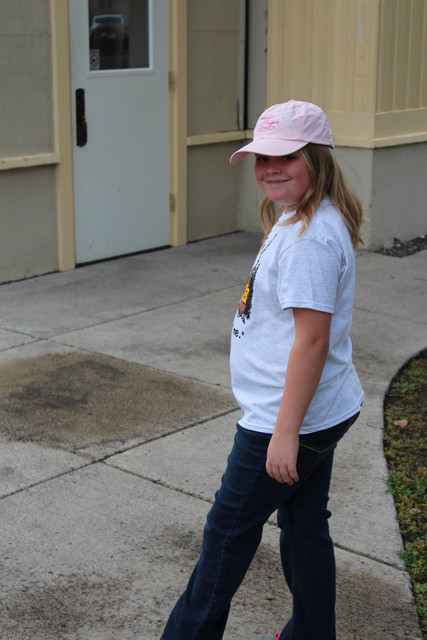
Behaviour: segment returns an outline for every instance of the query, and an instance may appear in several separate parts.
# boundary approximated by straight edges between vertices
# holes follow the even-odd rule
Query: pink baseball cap
[[[234,165],[251,152],[271,156],[280,156],[292,153],[300,149],[309,143],[313,143],[333,147],[334,145],[331,130],[327,119],[321,108],[313,103],[291,100],[287,102],[271,106],[261,114],[255,126],[253,141],[232,154],[229,162]]]

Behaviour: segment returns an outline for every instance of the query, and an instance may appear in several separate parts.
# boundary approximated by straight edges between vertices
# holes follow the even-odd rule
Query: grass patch
[[[427,639],[427,529],[426,518],[427,450],[425,434],[427,421],[427,349],[406,364],[390,386],[384,405],[385,430],[384,437],[384,449],[389,471],[388,486],[394,498],[403,542],[402,558],[411,579],[413,593],[424,639]]]

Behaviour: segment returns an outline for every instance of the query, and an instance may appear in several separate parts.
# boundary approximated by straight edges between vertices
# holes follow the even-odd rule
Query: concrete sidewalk
[[[203,524],[226,461],[239,415],[229,385],[228,350],[232,319],[260,241],[253,234],[239,233],[181,247],[96,264],[72,271],[0,286],[0,537],[2,549],[0,637],[4,640],[149,640],[158,639],[165,621],[198,555]],[[338,584],[338,640],[416,640],[419,630],[408,579],[398,555],[401,544],[392,497],[386,492],[386,467],[382,451],[383,397],[394,374],[412,356],[427,346],[427,255],[426,251],[402,259],[367,253],[358,254],[357,291],[353,326],[354,359],[367,395],[361,417],[338,448],[331,497],[331,527],[336,547]],[[277,529],[273,521],[266,526],[262,546],[234,602],[225,639],[245,640],[275,633],[284,623],[292,605],[280,572]]]

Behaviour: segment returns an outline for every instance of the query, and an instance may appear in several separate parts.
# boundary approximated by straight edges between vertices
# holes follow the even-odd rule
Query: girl
[[[334,141],[324,112],[313,103],[291,101],[268,108],[257,121],[253,141],[232,155],[232,165],[250,153],[255,153],[255,178],[266,195],[261,205],[260,218],[266,234],[236,314],[231,339],[231,371],[233,392],[243,412],[221,486],[207,518],[200,557],[185,591],[173,609],[161,640],[218,640],[222,639],[232,598],[238,588],[261,541],[263,525],[277,509],[283,572],[293,598],[293,615],[277,638],[281,640],[335,640],[335,564],[333,544],[328,529],[328,496],[335,445],[357,419],[364,394],[353,365],[350,337],[355,275],[354,248],[358,242],[362,215],[360,202],[347,185],[331,151]],[[283,210],[277,221],[276,204]]]

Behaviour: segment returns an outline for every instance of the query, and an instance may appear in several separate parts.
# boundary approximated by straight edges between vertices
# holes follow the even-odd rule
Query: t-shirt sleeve
[[[301,238],[285,249],[279,259],[278,279],[277,292],[279,301],[283,309],[294,308],[307,308],[334,314],[335,303],[341,272],[341,261],[338,248],[332,243],[309,238]]]

